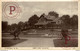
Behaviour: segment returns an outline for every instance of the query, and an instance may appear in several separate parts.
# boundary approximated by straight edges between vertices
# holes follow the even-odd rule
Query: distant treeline
[[[35,23],[37,23],[40,17],[44,15],[42,14],[41,16],[37,16],[36,14],[32,16],[31,16],[28,21],[22,22],[21,20],[18,24],[14,23],[10,25],[9,25],[7,21],[2,21],[2,31],[6,31],[13,30],[16,28],[24,29],[28,29],[35,26]],[[64,22],[65,26],[73,28],[78,28],[78,15],[73,15],[71,18],[70,15],[64,15],[60,17],[63,22]],[[49,12],[48,14],[52,16],[59,17],[59,14],[53,11]]]

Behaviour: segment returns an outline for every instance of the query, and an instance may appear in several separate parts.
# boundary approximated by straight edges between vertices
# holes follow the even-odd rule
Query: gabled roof
[[[46,15],[44,16],[47,20],[51,20],[51,21],[55,19],[55,16]]]
[[[51,20],[50,15],[44,15],[44,17],[40,17],[39,19],[43,19],[42,18],[46,21],[44,22],[42,22],[38,21],[35,25],[45,25],[51,22],[55,22],[59,20],[61,18],[59,17],[57,18],[53,16],[51,16],[52,18]]]
[[[52,21],[55,22],[61,19],[60,18],[60,17],[57,18]]]

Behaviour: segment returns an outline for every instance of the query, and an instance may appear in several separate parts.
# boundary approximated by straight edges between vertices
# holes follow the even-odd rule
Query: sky
[[[78,14],[78,4],[75,0],[74,2],[71,1],[67,2],[69,1],[65,2],[17,2],[20,8],[21,8],[21,12],[19,16],[16,17],[18,18],[13,19],[9,19],[4,16],[4,14],[2,14],[2,21],[7,21],[9,25],[10,24],[17,23],[21,21],[23,22],[28,21],[28,20],[31,16],[35,14],[39,16],[44,13],[47,15],[50,11],[54,11],[58,13],[60,18],[62,15],[70,15],[71,16],[76,14],[77,16]],[[3,7],[5,4],[5,2],[3,2],[2,5]]]

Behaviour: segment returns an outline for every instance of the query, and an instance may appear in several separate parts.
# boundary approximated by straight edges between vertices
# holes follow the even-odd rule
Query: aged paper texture
[[[60,50],[73,50],[73,49],[75,50],[80,49],[80,44],[78,43],[80,43],[79,39],[80,37],[79,18],[80,20],[79,15],[79,3],[80,1],[78,0],[68,0],[70,1],[66,0],[65,1],[61,0],[43,0],[45,1],[41,0],[29,0],[31,1],[27,0],[26,1],[24,0],[1,0],[0,3],[0,41],[1,39],[0,44],[0,49],[10,50],[14,49],[15,51],[16,49],[19,50],[23,49],[25,50],[29,49],[27,50],[57,50],[55,49]]]

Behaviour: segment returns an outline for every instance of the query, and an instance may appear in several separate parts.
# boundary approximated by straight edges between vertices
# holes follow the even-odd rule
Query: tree
[[[2,21],[2,31],[6,30],[8,25],[8,22],[6,21]]]
[[[14,40],[20,39],[19,36],[21,32],[21,31],[23,28],[24,23],[20,21],[18,24],[15,23],[11,25],[11,26],[13,30],[11,33],[14,37]]]
[[[70,26],[70,16],[68,15],[63,15],[61,18],[61,19],[63,23],[62,22],[62,27],[67,28],[71,27]]]
[[[18,28],[17,26],[18,29],[23,29],[24,25],[24,23],[20,21],[18,24]]]
[[[60,15],[56,12],[52,11],[47,14],[49,15],[57,17]]]
[[[7,28],[7,29],[10,33],[11,29],[11,25],[8,25]]]
[[[37,24],[39,17],[37,15],[33,15],[33,16],[29,18],[28,22],[30,26],[34,26],[36,22]]]
[[[18,26],[15,22],[14,24],[11,24],[11,30],[15,30]]]
[[[24,29],[28,29],[29,27],[29,23],[26,21],[24,24]]]
[[[72,28],[78,28],[78,16],[77,15],[73,15],[71,18],[70,25],[71,23]]]

